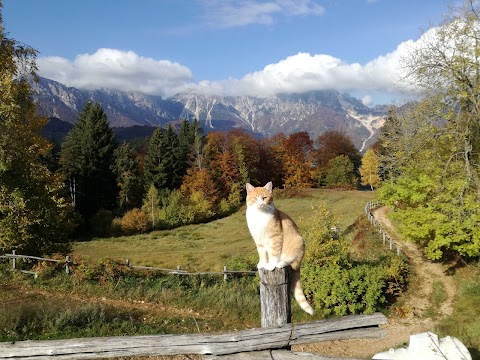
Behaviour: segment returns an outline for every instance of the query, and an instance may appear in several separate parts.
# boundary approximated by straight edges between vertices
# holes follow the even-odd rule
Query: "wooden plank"
[[[32,360],[37,359],[91,359],[132,356],[177,355],[181,354],[222,355],[244,352],[285,348],[293,344],[300,344],[325,340],[370,337],[380,337],[384,334],[382,330],[373,325],[386,322],[386,318],[380,313],[369,315],[348,316],[335,319],[322,320],[311,323],[293,325],[289,324],[279,327],[261,328],[221,334],[197,334],[163,335],[87,338],[60,340],[22,341],[12,343],[8,342],[0,343],[0,359]]]

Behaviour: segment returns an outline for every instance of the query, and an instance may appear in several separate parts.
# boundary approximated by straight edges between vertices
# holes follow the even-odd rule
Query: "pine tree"
[[[114,209],[118,191],[113,170],[114,162],[114,152],[117,146],[114,139],[114,134],[108,122],[107,116],[101,106],[97,103],[87,102],[80,113],[75,126],[67,135],[66,139],[62,146],[60,162],[62,167],[62,172],[66,174],[69,180],[72,199],[78,212],[87,220],[100,209]]]
[[[71,210],[62,195],[62,181],[45,166],[41,157],[47,153],[50,147],[47,141],[40,136],[41,127],[46,123],[46,119],[39,116],[31,99],[32,91],[29,80],[36,80],[35,50],[6,37],[0,12],[0,179],[0,252],[15,250],[31,255],[42,255],[66,249],[60,243],[66,243],[73,224]],[[3,7],[0,0],[0,11]]]
[[[142,203],[143,189],[142,179],[140,174],[138,161],[136,159],[133,151],[128,143],[124,143],[115,150],[115,169],[117,184],[119,191],[118,203],[120,208],[123,210],[128,210],[136,207],[140,207]]]
[[[182,160],[182,152],[180,148],[179,138],[172,126],[168,126],[166,130],[161,128],[155,130],[150,140],[145,159],[144,167],[145,185],[149,188],[152,184],[158,189],[167,189],[171,190],[177,188],[181,185],[181,181],[184,174],[184,166]]]

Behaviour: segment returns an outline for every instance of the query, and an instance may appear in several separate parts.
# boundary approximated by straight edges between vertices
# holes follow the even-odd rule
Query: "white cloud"
[[[205,22],[211,26],[225,28],[246,26],[252,24],[271,25],[278,21],[278,18],[285,17],[313,15],[321,15],[326,11],[323,7],[311,0],[273,0],[265,2],[261,2],[256,0],[211,0],[203,2],[205,7]]]
[[[37,59],[40,75],[60,82],[66,85],[83,89],[111,88],[129,91],[139,91],[149,94],[166,95],[181,90],[182,85],[192,80],[192,73],[187,67],[167,60],[155,60],[151,58],[142,57],[133,52],[102,48],[98,50],[93,54],[80,54],[72,61],[58,57],[45,57]]]
[[[412,91],[412,87],[403,81],[400,60],[423,41],[423,37],[416,42],[411,40],[402,43],[392,52],[379,56],[365,64],[347,63],[338,58],[325,54],[298,53],[275,63],[267,65],[261,70],[247,74],[241,79],[231,78],[219,81],[204,80],[199,82],[194,82],[192,73],[188,67],[168,60],[157,60],[140,56],[131,51],[124,51],[112,49],[100,49],[93,54],[78,55],[73,61],[58,57],[45,57],[37,59],[40,75],[74,87],[87,89],[104,88],[113,88],[128,91],[136,91],[164,96],[170,96],[183,91],[193,91],[206,94],[227,95],[247,95],[263,97],[283,93],[333,89],[343,92],[353,93],[367,103],[378,102],[374,100],[404,96]]]
[[[307,53],[299,53],[286,58],[277,63],[268,65],[262,70],[248,74],[241,79],[229,79],[221,81],[211,82],[205,81],[194,86],[192,90],[207,93],[216,93],[226,95],[245,95],[268,96],[280,93],[297,92],[332,89],[344,92],[362,92],[366,94],[372,93],[399,93],[411,91],[409,85],[401,81],[402,77],[400,65],[400,59],[404,56],[413,42],[408,41],[399,45],[395,51],[378,57],[364,65],[357,63],[346,63],[340,59],[329,55],[322,54],[314,55]]]

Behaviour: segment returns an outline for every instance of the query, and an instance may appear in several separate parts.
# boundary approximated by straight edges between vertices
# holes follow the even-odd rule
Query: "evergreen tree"
[[[42,126],[46,123],[46,119],[39,116],[31,99],[32,91],[29,80],[36,79],[36,67],[35,63],[36,51],[29,47],[18,44],[15,40],[7,38],[3,26],[1,13],[2,5],[0,0],[0,168],[0,253],[14,250],[31,255],[42,255],[66,249],[61,244],[67,242],[72,225],[71,210],[62,195],[62,180],[52,173],[42,161],[42,157],[49,151],[50,145],[40,135]]]
[[[115,152],[115,169],[117,184],[119,191],[118,203],[120,208],[123,210],[128,210],[142,205],[143,187],[142,179],[139,170],[139,165],[131,148],[125,141],[121,146],[119,146]]]
[[[190,123],[185,118],[182,122],[178,135],[179,143],[179,154],[181,161],[181,176],[185,175],[190,161],[193,154],[193,150],[194,138],[191,128]]]
[[[177,188],[181,185],[181,181],[184,174],[184,165],[182,161],[182,150],[181,150],[178,136],[172,126],[168,126],[166,130],[161,128],[155,130],[150,140],[145,159],[144,168],[145,183],[147,187],[153,185],[158,189],[167,189],[171,190]]]
[[[100,209],[114,209],[117,196],[117,189],[114,171],[114,152],[117,146],[114,139],[114,133],[109,125],[107,117],[101,106],[97,103],[87,102],[80,113],[75,126],[68,134],[62,146],[60,162],[62,167],[62,171],[66,174],[69,180],[72,201],[80,214],[87,220]]]

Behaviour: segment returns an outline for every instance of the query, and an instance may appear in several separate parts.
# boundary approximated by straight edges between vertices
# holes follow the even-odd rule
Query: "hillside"
[[[358,149],[362,149],[375,140],[387,109],[386,105],[370,108],[354,97],[331,90],[316,91],[300,94],[286,94],[264,98],[247,96],[210,96],[191,93],[178,94],[166,99],[136,92],[127,92],[109,89],[95,90],[82,90],[66,86],[52,80],[41,78],[34,86],[36,103],[41,114],[50,118],[54,117],[73,124],[76,120],[78,113],[87,101],[94,101],[100,103],[106,112],[112,127],[129,127],[137,125],[160,126],[183,119],[198,119],[206,131],[242,128],[261,136],[271,136],[282,132],[288,134],[301,131],[307,131],[313,140],[327,130],[341,130],[350,136]]]

